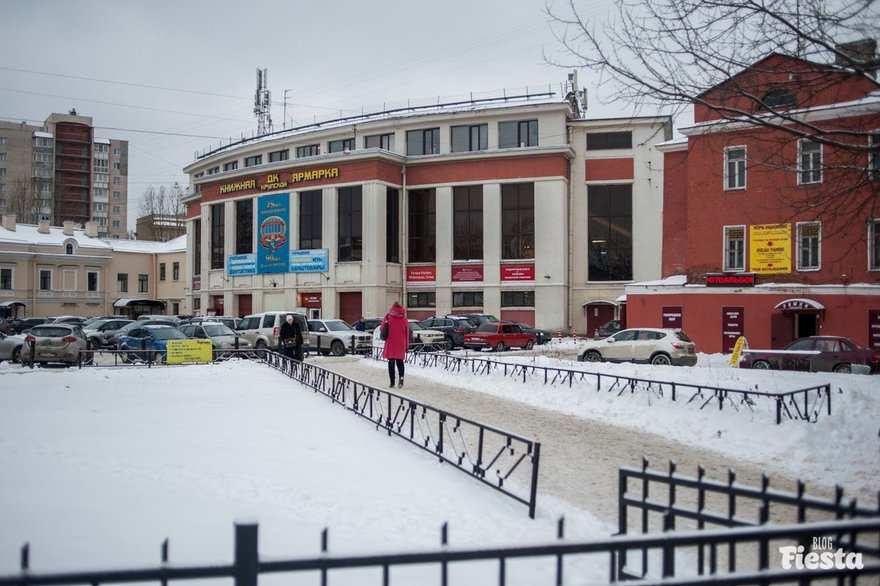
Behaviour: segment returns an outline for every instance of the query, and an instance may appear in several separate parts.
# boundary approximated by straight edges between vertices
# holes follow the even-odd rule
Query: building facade
[[[81,230],[71,220],[58,227],[51,226],[47,220],[36,225],[19,224],[13,214],[3,214],[0,229],[0,308],[8,308],[7,314],[38,316],[76,315],[86,317],[119,314],[131,314],[133,310],[146,311],[147,306],[164,306],[164,310],[150,308],[149,312],[172,315],[189,313],[183,276],[187,238],[183,237],[165,243],[99,238],[96,222],[90,222]]]
[[[682,327],[704,352],[730,352],[739,336],[745,336],[750,347],[776,349],[799,337],[822,334],[846,336],[863,345],[880,349],[880,169],[880,87],[873,79],[841,69],[774,54],[704,94],[704,100],[744,114],[724,117],[700,104],[695,106],[695,124],[681,130],[685,137],[658,146],[665,153],[665,206],[663,228],[663,281],[633,284],[627,288],[628,320],[639,325]],[[775,125],[760,124],[771,116]]]
[[[185,169],[192,179],[186,203],[188,224],[187,279],[192,285],[194,313],[212,311],[236,316],[271,309],[299,309],[311,315],[347,319],[382,315],[394,300],[403,301],[411,317],[482,311],[546,328],[585,331],[615,315],[626,283],[659,277],[662,209],[662,156],[650,145],[669,137],[670,120],[662,117],[601,120],[583,120],[571,102],[544,99],[528,99],[441,106],[415,112],[388,112],[272,134],[209,152]]]
[[[95,138],[92,118],[71,112],[67,114],[52,113],[41,126],[0,121],[0,213],[13,213],[22,222],[34,223],[43,220],[57,226],[67,219],[81,225],[94,220],[100,237],[125,238],[127,230],[128,141]]]

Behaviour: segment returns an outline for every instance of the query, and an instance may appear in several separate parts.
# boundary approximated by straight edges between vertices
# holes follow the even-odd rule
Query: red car
[[[790,370],[817,372],[851,373],[854,365],[861,365],[869,367],[872,373],[880,373],[880,355],[877,351],[861,347],[848,338],[833,336],[811,336],[795,340],[782,350],[744,350],[739,367],[744,368]]]
[[[479,326],[475,332],[464,335],[463,347],[478,350],[489,348],[500,352],[512,347],[517,347],[531,350],[536,342],[535,334],[524,332],[519,325],[511,322],[501,322],[497,323],[485,323]]]

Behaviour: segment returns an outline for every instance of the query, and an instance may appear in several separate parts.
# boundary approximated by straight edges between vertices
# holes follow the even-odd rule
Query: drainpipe
[[[572,178],[572,159],[569,159],[567,163],[568,186],[567,193],[568,223],[567,229],[568,233],[567,238],[567,257],[566,282],[565,284],[567,301],[565,311],[565,322],[569,331],[572,327],[573,279],[573,224],[574,220],[573,215],[573,201],[572,192],[574,188]],[[572,135],[573,131],[572,126],[568,125],[567,130],[569,148],[573,143]]]
[[[401,219],[398,221],[403,223],[401,231],[402,238],[401,249],[402,283],[402,296],[401,303],[405,308],[407,305],[407,281],[406,277],[407,271],[408,245],[407,230],[408,206],[406,167],[405,164],[401,167],[402,183],[402,188]]]

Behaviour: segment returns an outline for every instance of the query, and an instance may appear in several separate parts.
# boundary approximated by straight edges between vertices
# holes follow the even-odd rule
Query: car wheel
[[[852,372],[851,364],[838,364],[833,368],[833,372],[838,373],[844,373],[848,374]]]
[[[528,340],[525,346],[525,349],[528,350],[532,350],[534,346],[534,344],[532,340]]]
[[[445,338],[446,344],[448,349],[453,350],[455,347],[454,341],[452,337],[450,336],[446,336]]]
[[[598,352],[594,351],[587,351],[583,356],[583,361],[588,362],[602,362],[603,360],[601,356]]]
[[[506,347],[504,343],[499,341],[495,346],[494,349],[497,352],[501,352],[505,351]]]
[[[769,362],[762,360],[758,360],[753,363],[752,366],[753,369],[766,370],[771,370],[772,368]]]
[[[129,362],[135,362],[140,361],[140,358],[138,354],[134,352],[127,352],[127,357]]]
[[[258,340],[255,345],[256,350],[265,350],[267,347],[266,342],[262,340]]]
[[[668,355],[660,353],[652,357],[651,362],[652,365],[671,365],[672,363],[671,359]]]
[[[13,363],[20,363],[21,361],[21,356],[22,348],[20,347],[16,347],[13,351],[11,358]]]
[[[346,353],[344,344],[339,340],[334,340],[331,344],[331,349],[330,347],[331,353],[335,356],[342,356]]]

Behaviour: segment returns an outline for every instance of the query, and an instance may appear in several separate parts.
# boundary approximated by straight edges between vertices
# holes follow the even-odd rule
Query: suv
[[[263,312],[246,316],[237,329],[246,340],[257,349],[269,349],[274,350],[278,348],[278,337],[281,325],[286,321],[287,315],[292,315],[299,326],[303,337],[303,352],[307,353],[310,347],[309,336],[309,329],[305,314],[292,311],[274,311]]]
[[[372,346],[372,334],[352,329],[345,321],[338,319],[317,319],[308,321],[309,332],[308,337],[311,345],[323,355],[343,356],[347,352],[368,353]]]
[[[697,362],[695,345],[683,331],[674,329],[650,328],[635,328],[623,330],[605,339],[588,341],[579,348],[577,361],[596,362],[631,362],[648,363],[656,365],[679,365],[694,366]]]
[[[459,315],[466,318],[474,324],[474,326],[478,328],[481,325],[487,323],[499,323],[499,319],[493,315],[487,314],[458,314],[446,316],[449,317],[456,317]]]
[[[472,332],[476,329],[472,322],[466,318],[461,316],[449,316],[445,317],[431,317],[420,322],[422,326],[428,329],[437,330],[441,331],[445,334],[447,343],[450,349],[457,347],[463,347],[464,335]]]
[[[181,322],[181,325],[192,325],[201,324],[206,322],[221,323],[229,328],[233,330],[239,329],[238,326],[240,320],[231,316],[201,316],[197,317],[193,317]]]

